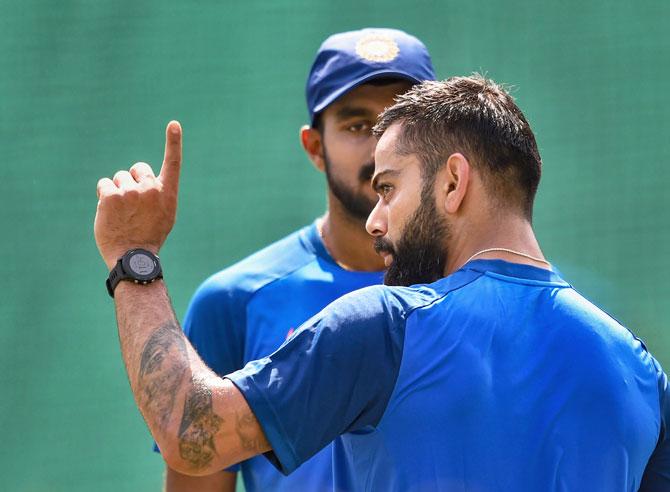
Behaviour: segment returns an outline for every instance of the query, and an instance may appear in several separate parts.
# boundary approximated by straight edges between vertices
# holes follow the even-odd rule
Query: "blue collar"
[[[314,254],[333,263],[336,263],[326,249],[318,230],[317,223],[318,219],[305,228],[304,238],[307,243],[309,248],[314,252]]]
[[[498,259],[481,259],[479,260],[473,260],[465,264],[460,270],[470,270],[482,273],[492,273],[508,277],[544,282],[555,283],[564,285],[568,285],[553,268],[549,270],[525,264],[514,263]]]
[[[374,271],[370,272],[366,271],[356,271],[343,269],[334,259],[327,250],[317,227],[317,221],[314,221],[311,225],[304,227],[302,236],[306,247],[313,252],[316,256],[342,271],[355,276],[372,276],[377,282],[381,283],[383,280],[384,271]]]

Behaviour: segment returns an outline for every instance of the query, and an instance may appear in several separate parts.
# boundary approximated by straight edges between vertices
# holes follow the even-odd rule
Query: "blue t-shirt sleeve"
[[[395,384],[401,360],[405,318],[401,305],[380,286],[375,286],[346,295],[331,304],[304,324],[292,337],[270,356],[249,363],[242,369],[227,376],[242,392],[264,431],[273,450],[265,455],[281,472],[289,474],[340,434],[377,424],[383,415]]]
[[[661,426],[658,443],[647,464],[641,483],[640,492],[661,492],[670,490],[670,386],[666,375],[658,365],[661,419]]]

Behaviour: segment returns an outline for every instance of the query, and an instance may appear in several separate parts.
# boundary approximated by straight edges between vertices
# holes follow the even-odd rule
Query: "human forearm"
[[[215,442],[221,426],[222,417],[213,411],[212,394],[225,388],[224,382],[207,368],[194,351],[184,336],[175,317],[164,285],[161,281],[144,287],[123,281],[117,288],[115,294],[117,318],[122,353],[129,379],[137,404],[158,444],[165,459],[173,468],[191,473],[204,473],[212,470],[212,466],[220,462],[222,457],[217,453]]]
[[[220,378],[205,365],[182,332],[176,319],[164,283],[159,281],[145,286],[121,281],[115,293],[117,319],[122,353],[132,390],[138,406],[169,467],[185,475],[207,475],[270,449],[261,429],[243,397],[230,381]]]

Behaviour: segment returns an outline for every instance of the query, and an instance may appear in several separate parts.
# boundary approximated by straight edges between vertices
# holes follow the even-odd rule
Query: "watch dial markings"
[[[155,261],[151,257],[146,254],[142,253],[135,253],[129,260],[129,265],[133,272],[139,275],[149,275],[155,270],[156,266]]]

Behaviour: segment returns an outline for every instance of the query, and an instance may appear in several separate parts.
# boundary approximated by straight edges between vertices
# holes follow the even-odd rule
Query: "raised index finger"
[[[179,122],[175,121],[171,121],[168,125],[166,131],[166,141],[164,159],[159,177],[164,186],[168,187],[176,192],[178,188],[180,170],[182,158],[182,130]]]

